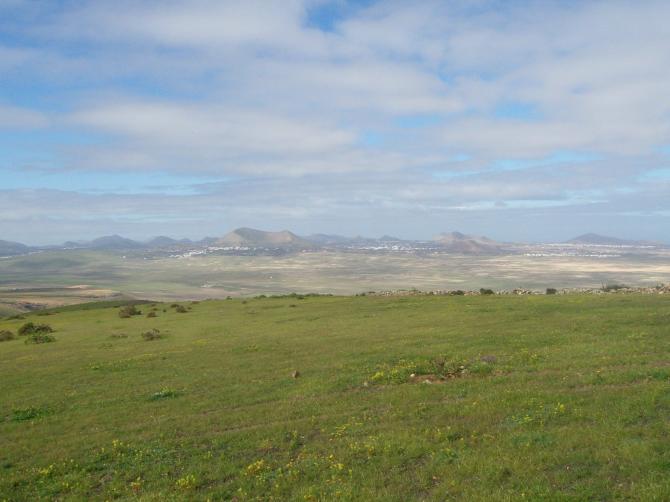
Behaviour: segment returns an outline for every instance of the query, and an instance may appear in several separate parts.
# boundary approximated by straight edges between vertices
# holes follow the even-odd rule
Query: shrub
[[[188,312],[187,308],[186,308],[182,305],[177,305],[175,308],[175,312],[180,313],[186,313]]]
[[[55,337],[51,335],[44,333],[35,333],[28,336],[25,341],[26,344],[37,344],[50,343],[56,341]]]
[[[46,324],[37,324],[37,325],[32,322],[28,322],[21,326],[18,330],[18,334],[21,336],[29,335],[46,334],[51,333],[55,330]]]
[[[129,318],[136,315],[141,315],[142,312],[137,309],[134,305],[126,305],[120,309],[118,314],[120,318]]]
[[[146,317],[149,318],[153,318],[157,317],[157,316],[156,312],[152,311],[148,313]]]
[[[14,315],[12,315],[6,318],[8,320],[22,320],[26,318],[22,315],[18,314]]]
[[[547,288],[546,290],[546,294],[549,295],[553,295],[557,294],[557,290],[554,288]]]
[[[177,397],[178,396],[178,392],[168,388],[164,388],[159,391],[151,395],[149,399],[151,401],[164,399],[169,398]]]
[[[452,291],[448,294],[455,296],[461,296],[465,295],[465,292],[462,290],[456,290]]]
[[[40,408],[30,407],[28,408],[16,409],[12,411],[11,420],[17,422],[25,421],[34,419],[44,415],[48,413],[48,409]]]
[[[491,289],[485,288],[481,288],[480,290],[480,294],[483,295],[493,295],[495,294],[493,290]]]
[[[159,332],[161,331],[155,328],[141,334],[142,338],[146,341],[150,341],[159,339],[163,338],[163,335]]]
[[[7,341],[15,339],[15,335],[10,331],[5,330],[1,330],[0,333],[0,342],[5,341]]]

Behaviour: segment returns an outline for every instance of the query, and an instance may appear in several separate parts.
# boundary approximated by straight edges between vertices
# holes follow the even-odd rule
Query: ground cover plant
[[[48,321],[58,335],[58,343],[35,346],[4,342],[0,347],[0,500],[392,500],[670,500],[670,297],[626,295],[458,296],[408,297],[293,297],[199,302],[186,315],[159,303],[160,316],[119,318],[117,305],[54,310]],[[23,320],[0,320],[0,330],[15,332],[26,322],[36,322],[32,313]],[[155,331],[171,334],[159,342],[146,343],[140,334]]]

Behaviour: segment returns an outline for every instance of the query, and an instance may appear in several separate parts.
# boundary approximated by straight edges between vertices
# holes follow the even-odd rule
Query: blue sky
[[[0,238],[38,244],[117,233],[140,239],[160,234],[191,238],[221,234],[237,226],[316,232],[429,238],[441,231],[458,230],[509,240],[554,241],[591,231],[625,237],[670,241],[670,37],[670,3],[663,1],[439,1],[329,0],[56,1],[0,0]]]

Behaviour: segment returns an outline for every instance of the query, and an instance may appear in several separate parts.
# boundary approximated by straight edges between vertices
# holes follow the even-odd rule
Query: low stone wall
[[[601,288],[572,288],[556,289],[554,294],[558,295],[573,294],[592,294],[596,295],[605,294],[670,294],[670,285],[661,284],[653,287],[608,286]],[[445,290],[423,291],[413,289],[408,290],[372,291],[360,294],[360,296],[455,296],[480,296],[484,294],[478,290]],[[543,295],[547,294],[546,290],[538,290],[522,289],[518,289],[493,291],[495,295]]]

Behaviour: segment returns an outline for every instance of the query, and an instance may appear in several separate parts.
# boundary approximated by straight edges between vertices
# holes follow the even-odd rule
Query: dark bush
[[[163,336],[160,332],[159,330],[154,328],[152,330],[145,332],[141,334],[142,338],[146,341],[150,341],[159,339],[163,338]]]
[[[28,322],[21,326],[18,330],[18,335],[23,336],[27,335],[46,334],[51,333],[55,330],[46,324],[37,324],[37,325],[32,322]]]
[[[187,308],[182,305],[177,305],[177,307],[175,307],[175,312],[180,313],[186,313],[188,312]]]
[[[51,335],[44,333],[33,333],[28,336],[25,341],[26,344],[36,344],[51,343],[57,340]]]
[[[7,341],[15,339],[15,335],[10,331],[6,330],[0,330],[0,342],[5,341]]]
[[[549,295],[553,295],[557,294],[557,290],[554,288],[547,288],[546,290],[546,294]]]
[[[462,290],[456,290],[452,291],[448,294],[455,296],[461,296],[465,295],[465,292]]]
[[[157,317],[157,315],[155,311],[152,311],[148,313],[146,317],[149,318],[153,318]]]
[[[40,408],[30,407],[28,408],[16,409],[12,411],[11,421],[20,422],[34,419],[44,415],[48,413],[48,409]]]
[[[152,401],[171,398],[177,397],[180,394],[176,391],[168,388],[164,388],[159,391],[153,394],[149,398],[149,400]]]
[[[480,290],[480,294],[483,295],[493,295],[495,294],[493,290],[491,289],[485,288],[481,288]]]
[[[143,313],[137,309],[134,305],[128,305],[126,306],[125,306],[120,309],[118,314],[120,318],[129,318],[132,316],[140,315]]]

